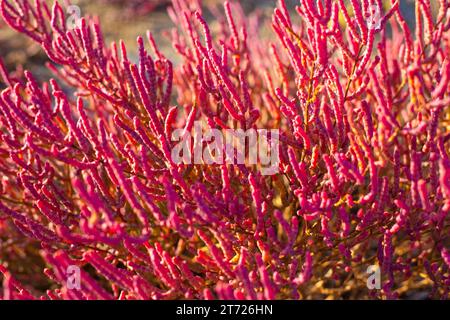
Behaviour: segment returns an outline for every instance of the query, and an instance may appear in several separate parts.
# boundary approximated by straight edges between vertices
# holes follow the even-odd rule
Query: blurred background
[[[167,7],[171,4],[171,0],[71,0],[70,4],[79,6],[81,16],[98,16],[105,36],[106,44],[123,39],[131,52],[136,49],[136,39],[138,35],[144,36],[147,30],[151,31],[160,49],[169,57],[173,56],[170,43],[164,33],[174,26],[167,13]],[[35,72],[41,72],[39,67],[46,59],[40,47],[25,37],[10,29],[0,16],[0,56],[8,67],[20,65]],[[258,10],[269,17],[276,3],[275,0],[246,0],[241,2],[246,12],[252,12]],[[221,8],[222,0],[203,0],[203,4],[208,7]],[[58,2],[68,4],[67,0],[61,0]],[[206,18],[211,18],[206,10]],[[46,1],[51,5],[53,0]],[[288,0],[292,6],[294,1]]]
[[[71,0],[70,3],[79,7],[81,16],[98,16],[105,36],[106,44],[123,39],[132,56],[136,49],[136,39],[138,35],[145,36],[146,31],[150,30],[155,38],[160,50],[176,63],[177,58],[165,33],[174,26],[167,13],[167,8],[172,0]],[[45,74],[47,69],[43,67],[47,59],[40,46],[9,28],[0,17],[0,56],[7,66],[8,70],[14,70],[18,67],[30,70],[39,78],[46,81],[50,75]],[[234,0],[240,3],[247,14],[258,13],[261,20],[270,19],[278,0]],[[211,13],[215,10],[223,11],[222,0],[201,0],[205,8],[204,15],[214,30],[214,19]],[[413,28],[414,25],[414,0],[401,0],[401,11]],[[260,31],[262,37],[266,37],[271,35],[270,23],[263,23],[264,27]],[[292,9],[299,4],[299,0],[286,0],[288,7]],[[391,8],[391,0],[385,0],[385,8]],[[60,3],[70,4],[68,0],[60,0]],[[437,6],[439,1],[430,1]],[[52,6],[53,0],[46,1]],[[297,16],[294,12],[293,17]]]

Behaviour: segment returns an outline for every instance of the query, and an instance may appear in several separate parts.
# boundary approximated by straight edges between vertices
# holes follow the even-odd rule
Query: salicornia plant
[[[9,26],[41,45],[49,60],[46,66],[55,76],[46,83],[29,72],[14,72],[1,63],[0,130],[0,271],[3,275],[3,299],[242,299],[403,298],[424,290],[431,298],[448,298],[450,285],[450,156],[450,2],[441,0],[435,13],[429,0],[415,0],[415,27],[408,25],[400,9],[400,1],[364,0],[301,0],[293,11],[280,0],[271,20],[272,37],[261,37],[261,21],[256,14],[246,15],[237,2],[226,2],[213,30],[205,19],[200,1],[173,0],[168,12],[176,27],[170,33],[177,63],[173,62],[160,51],[151,33],[137,39],[137,59],[132,58],[123,42],[106,45],[97,19],[84,18],[68,29],[65,9],[56,2],[51,9],[44,0],[0,0],[2,18]],[[187,163],[173,161],[173,132],[178,128],[190,133],[196,121],[201,121],[206,129],[279,129],[279,153],[278,173],[263,176],[260,165]],[[368,268],[379,268],[379,285],[368,288]],[[68,281],[68,270],[78,270],[79,283]]]

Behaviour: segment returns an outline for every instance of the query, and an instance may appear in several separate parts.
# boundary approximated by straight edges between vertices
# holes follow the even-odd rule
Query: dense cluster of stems
[[[270,37],[261,36],[261,17],[257,14],[246,15],[238,2],[225,2],[221,12],[214,10],[214,30],[206,20],[200,0],[173,0],[167,12],[176,27],[169,33],[177,59],[176,65],[160,51],[151,33],[137,39],[137,59],[132,59],[123,41],[106,46],[98,20],[83,17],[74,29],[67,29],[65,10],[56,2],[50,8],[44,0],[0,0],[1,16],[10,27],[40,44],[50,61],[45,65],[55,76],[47,82],[26,71],[8,70],[0,60],[0,276],[3,299],[216,299],[404,298],[423,291],[433,298],[448,298],[450,285],[450,14],[450,2],[439,0],[437,12],[433,12],[430,0],[415,0],[415,28],[406,23],[397,0],[300,0],[297,8],[289,8],[280,0],[273,12]],[[190,132],[196,120],[211,129],[280,129],[279,174],[263,176],[258,165],[212,165],[175,163],[171,156],[173,130],[181,128]],[[381,283],[379,290],[368,290],[366,269],[374,264],[380,267]],[[67,268],[77,265],[81,270],[81,288],[74,289],[67,286]]]

